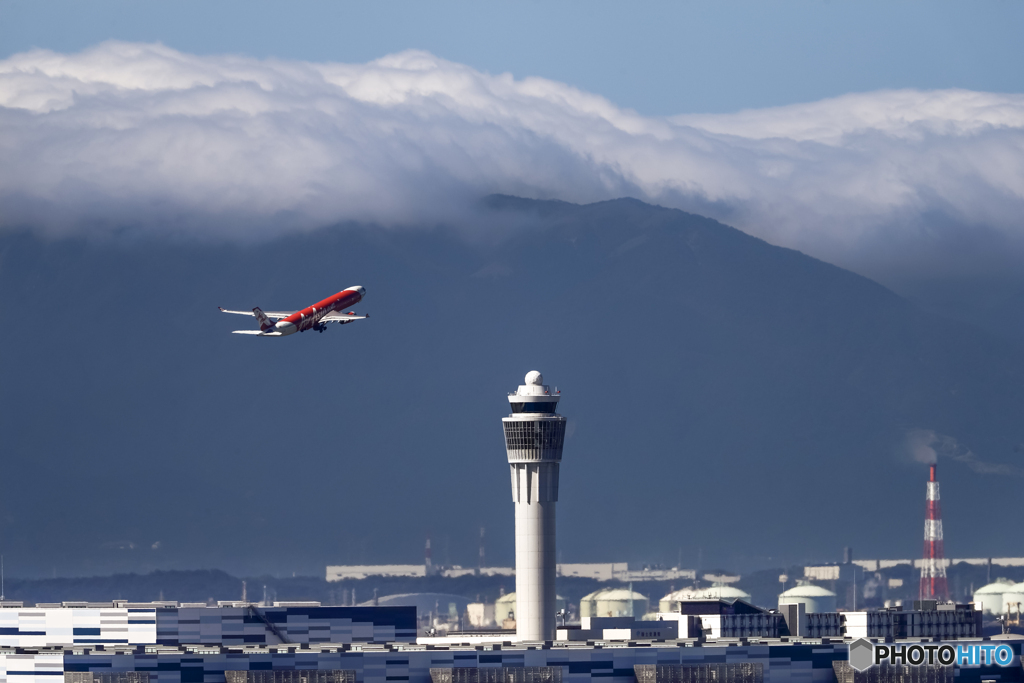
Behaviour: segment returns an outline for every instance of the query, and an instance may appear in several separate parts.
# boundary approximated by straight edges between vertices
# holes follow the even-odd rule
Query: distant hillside
[[[366,602],[372,600],[375,592],[380,596],[411,593],[442,593],[460,595],[471,601],[479,600],[493,602],[504,592],[513,592],[515,588],[514,578],[495,576],[465,576],[456,578],[432,577],[376,577],[332,583],[316,577],[277,578],[268,576],[237,578],[220,571],[159,571],[146,574],[125,574],[67,579],[8,580],[5,598],[30,603],[72,601],[105,601],[120,599],[138,601],[175,600],[181,602],[215,602],[219,600],[241,600],[244,580],[248,599],[258,601],[263,600],[265,587],[268,600],[293,601],[317,600],[325,604],[341,604],[345,599]],[[559,592],[574,601],[600,587],[599,582],[590,579],[569,578],[559,580]]]
[[[27,602],[102,601],[125,599],[136,601],[175,600],[182,602],[209,602],[240,599],[244,579],[249,600],[261,601],[266,593],[267,600],[296,601],[316,600],[326,604],[339,604],[354,597],[356,602],[372,601],[375,593],[380,596],[415,593],[439,593],[464,596],[468,601],[494,602],[501,594],[516,590],[514,578],[496,576],[430,577],[377,577],[333,583],[317,577],[276,578],[270,576],[237,578],[220,571],[159,571],[146,574],[126,574],[68,579],[7,580],[5,598]],[[913,601],[917,596],[919,573],[908,566],[899,566],[879,572],[858,572],[857,581],[858,607],[881,607],[885,600]],[[753,603],[767,608],[775,607],[781,587],[779,575],[788,574],[788,589],[804,574],[801,566],[760,570],[744,575],[735,586],[750,594]],[[973,591],[990,582],[986,567],[960,563],[949,569],[949,584],[953,599],[963,602],[972,601]],[[584,595],[604,587],[626,587],[622,582],[600,582],[591,579],[558,577],[557,593],[576,606]],[[650,581],[631,583],[634,590],[648,597],[654,610],[660,598],[675,590],[690,587],[681,581]],[[839,607],[852,607],[853,584],[849,581],[818,582],[837,593]],[[1024,568],[996,567],[991,575],[992,580],[1001,577],[1016,581],[1024,580]],[[889,579],[902,579],[902,586],[889,588]]]
[[[921,551],[926,470],[902,453],[907,429],[930,429],[957,439],[961,459],[940,462],[947,554],[959,557],[1013,555],[1019,476],[1024,438],[1024,348],[924,313],[870,280],[796,252],[776,247],[709,219],[627,199],[584,206],[492,197],[473,240],[437,226],[402,232],[349,225],[246,247],[125,238],[108,243],[0,237],[0,310],[13,325],[0,340],[0,419],[5,445],[0,521],[9,575],[70,575],[212,566],[237,574],[321,575],[327,563],[421,562],[424,538],[432,536],[435,562],[475,564],[479,526],[487,527],[487,556],[495,565],[512,563],[513,519],[499,419],[508,411],[504,396],[533,368],[564,392],[560,411],[569,418],[559,505],[559,550],[563,562],[626,560],[748,569],[837,559],[846,544],[861,556],[916,557]],[[294,309],[355,283],[367,287],[367,321],[284,339],[258,339],[229,334],[253,321],[217,313],[216,306]],[[978,461],[994,463],[997,474],[980,474]]]

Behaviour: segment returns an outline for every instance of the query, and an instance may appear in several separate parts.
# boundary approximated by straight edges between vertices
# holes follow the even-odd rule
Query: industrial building
[[[1024,557],[1003,557],[981,558],[942,558],[937,564],[947,568],[956,564],[963,563],[976,566],[1001,567],[1024,567]],[[904,565],[920,569],[930,562],[926,559],[865,559],[861,560],[853,560],[852,564],[859,566],[867,571],[874,571]]]
[[[686,580],[694,581],[698,574],[692,569],[669,568],[665,569],[647,567],[631,568],[627,562],[613,563],[556,563],[556,575],[560,577],[570,577],[587,578],[603,581],[639,582],[648,581]],[[325,579],[329,582],[338,582],[348,580],[359,580],[371,577],[424,577],[428,575],[427,565],[327,565]],[[494,566],[464,567],[460,565],[444,566],[433,565],[433,575],[451,578],[470,575],[489,576],[515,576],[515,567]]]
[[[233,632],[223,636],[234,644],[209,642],[169,644],[64,642],[128,633],[121,613],[106,615],[117,624],[78,626],[72,624],[96,621],[85,612],[105,608],[9,608],[11,612],[62,609],[71,628],[41,638],[50,645],[0,647],[0,683],[93,683],[473,683],[774,683],[822,683],[853,680],[869,683],[875,679],[839,679],[847,664],[850,638],[740,634],[789,630],[784,616],[720,600],[717,605],[692,605],[698,612],[718,611],[718,624],[694,633],[703,617],[679,614],[672,620],[640,622],[628,619],[588,618],[574,634],[559,633],[560,640],[541,642],[511,641],[469,644],[450,639],[444,642],[412,641],[328,643],[315,642],[273,643],[264,635],[264,642],[245,642]],[[1020,640],[1010,640],[1014,660],[1006,667],[967,663],[951,667],[915,667],[885,672],[889,683],[923,683],[940,679],[948,683],[1021,682]],[[233,608],[211,608],[199,615],[198,638],[203,639],[203,623],[219,624],[223,635],[226,617],[235,622]],[[885,643],[901,633],[885,634],[894,622],[868,618],[867,635]],[[395,621],[392,607],[360,608],[365,624]],[[165,607],[110,608],[142,610],[127,613],[153,617]],[[411,626],[416,616],[409,609],[396,626]],[[192,608],[178,608],[178,617],[193,617]],[[75,633],[75,629],[99,629],[97,634]],[[299,625],[302,614],[296,612],[288,622]],[[299,628],[289,628],[288,635],[304,636]],[[957,642],[982,643],[978,638],[966,637]],[[904,613],[905,619],[899,623],[910,624],[913,613]],[[855,613],[845,613],[847,629]],[[45,614],[54,624],[62,619]]]
[[[669,613],[658,613],[655,617],[659,620],[674,620],[678,622],[679,638],[697,638],[705,640],[717,640],[735,638],[778,638],[790,635],[785,618],[782,614],[757,607],[743,600],[707,599],[693,599],[679,602],[679,609]],[[794,630],[793,635],[801,635],[800,630]],[[794,629],[798,628],[794,623]]]
[[[656,641],[675,640],[679,638],[678,620],[647,620],[639,621],[630,617],[582,617],[579,628],[570,628],[564,627],[557,629],[557,641],[615,641],[652,640]]]
[[[680,611],[681,602],[697,600],[736,600],[751,601],[751,595],[743,590],[728,585],[714,585],[705,589],[688,588],[672,592],[661,598],[658,607],[658,611],[663,613]]]
[[[622,562],[618,563],[563,563],[556,566],[557,576],[590,578],[602,581],[613,581],[630,582],[678,580],[696,580],[697,572],[692,569],[683,569],[678,567],[660,568],[646,566],[639,568],[630,568],[629,563]]]
[[[450,567],[442,566],[437,567],[432,573],[428,574],[427,565],[327,565],[326,570],[326,581],[331,582],[339,582],[347,580],[359,580],[371,577],[424,577],[431,575],[452,578],[469,575],[498,576],[515,576],[515,570],[511,567],[489,567],[467,568],[456,564]]]
[[[537,644],[498,644],[485,646],[396,644],[390,647],[363,645],[255,646],[101,647],[0,650],[0,679],[12,683],[52,683],[63,676],[66,683],[223,683],[243,680],[247,683],[319,683],[320,677],[360,683],[485,681],[495,683],[528,683],[545,681],[572,683],[634,683],[639,680],[670,681],[672,674],[704,673],[703,681],[729,683],[810,683],[835,679],[833,663],[845,663],[848,655],[846,644],[819,641],[795,644],[765,643],[736,643],[729,647],[711,647],[685,642],[594,641],[577,643]],[[979,683],[984,680],[1019,681],[1019,647],[1015,645],[1015,678],[994,667],[959,667],[958,683]],[[661,675],[642,680],[636,667],[659,667]]]
[[[0,611],[0,647],[105,646],[252,645],[259,644],[376,643],[415,642],[416,632],[416,607],[324,607],[316,603],[278,603],[270,608],[248,603],[222,603],[216,607],[168,602],[144,603],[115,601],[110,603],[78,603],[44,604],[28,607],[8,602]]]

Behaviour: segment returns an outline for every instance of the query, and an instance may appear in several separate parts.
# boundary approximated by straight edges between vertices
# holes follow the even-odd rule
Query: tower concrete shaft
[[[930,465],[930,479],[927,486],[926,514],[924,542],[924,560],[921,571],[920,600],[949,600],[948,587],[944,560],[943,533],[940,505],[939,483],[936,478],[936,464]]]
[[[560,396],[543,383],[543,378],[538,371],[528,373],[524,383],[509,398],[512,414],[502,420],[510,472],[516,523],[516,627],[519,641],[536,641],[553,640],[555,633],[556,599],[555,585],[556,569],[555,507],[558,499],[559,472],[566,422],[564,417],[555,413]]]

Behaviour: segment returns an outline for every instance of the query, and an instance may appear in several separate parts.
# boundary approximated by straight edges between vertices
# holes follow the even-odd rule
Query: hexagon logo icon
[[[855,671],[862,672],[874,664],[874,647],[872,643],[863,637],[851,643],[849,647],[849,664]]]

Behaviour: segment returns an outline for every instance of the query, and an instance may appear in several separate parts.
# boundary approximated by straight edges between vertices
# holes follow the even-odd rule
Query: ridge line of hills
[[[921,544],[926,468],[914,460],[906,437],[916,430],[934,431],[940,461],[947,554],[960,557],[1014,555],[1010,539],[990,523],[996,514],[1014,524],[1024,441],[1024,347],[925,312],[871,280],[696,215],[624,199],[581,206],[493,196],[484,214],[502,240],[471,242],[452,230],[329,229],[253,245],[39,240],[25,235],[0,236],[0,308],[31,318],[74,292],[76,304],[4,338],[0,366],[0,423],[8,452],[5,476],[16,483],[0,501],[0,527],[7,555],[27,558],[23,574],[101,574],[161,564],[223,567],[234,574],[319,574],[323,566],[418,552],[425,535],[448,540],[454,562],[476,556],[479,527],[486,526],[494,563],[510,562],[513,537],[500,425],[505,395],[533,368],[564,391],[560,411],[570,419],[559,501],[559,548],[577,562],[613,556],[651,564],[710,563],[744,572],[805,557],[834,558],[845,545],[875,556],[916,557]],[[242,339],[215,306],[294,309],[354,283],[367,286],[367,322],[278,340]],[[124,538],[146,550],[131,555],[110,549]]]

